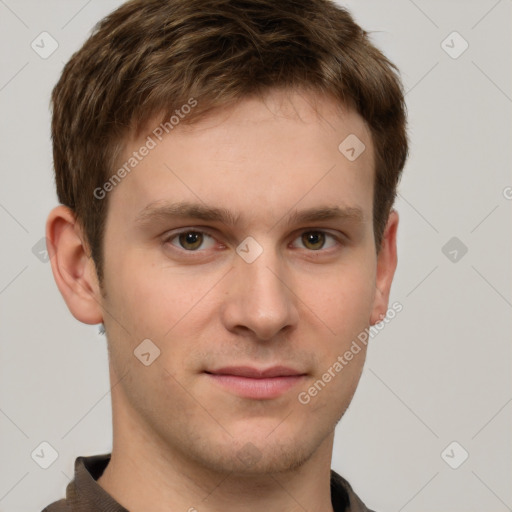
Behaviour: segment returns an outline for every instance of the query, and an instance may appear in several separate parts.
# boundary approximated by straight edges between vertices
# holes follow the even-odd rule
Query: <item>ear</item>
[[[81,229],[72,210],[66,206],[60,205],[51,210],[46,223],[46,234],[47,246],[54,278],[59,289],[70,311],[77,320],[87,324],[97,324],[103,321],[100,289],[95,266],[92,258],[89,254],[87,245]]]
[[[389,296],[392,282],[397,264],[397,254],[396,237],[399,218],[398,213],[391,209],[383,236],[381,247],[377,257],[376,287],[372,313],[371,312],[370,324],[373,325],[381,321],[385,316],[388,308]]]

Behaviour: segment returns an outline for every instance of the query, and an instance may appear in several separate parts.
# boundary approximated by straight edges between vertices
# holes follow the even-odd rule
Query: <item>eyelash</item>
[[[189,250],[173,245],[171,242],[182,234],[193,233],[198,233],[209,237],[215,240],[215,237],[206,231],[204,231],[197,229],[192,229],[184,229],[166,237],[163,241],[164,245],[170,244],[178,252],[191,254],[204,252],[205,250],[196,249],[194,250]],[[315,250],[309,250],[306,248],[303,249],[312,254],[325,253],[334,250],[342,245],[341,236],[339,237],[327,231],[320,229],[307,229],[300,232],[298,236],[294,240],[299,238],[306,233],[321,233],[334,240],[335,246],[326,249],[322,248]]]

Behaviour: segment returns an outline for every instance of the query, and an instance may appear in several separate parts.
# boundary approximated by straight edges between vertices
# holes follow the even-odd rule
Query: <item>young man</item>
[[[57,190],[61,205],[51,211],[46,225],[54,278],[72,314],[83,323],[105,325],[109,354],[113,419],[113,453],[79,458],[65,498],[47,507],[44,511],[290,511],[368,511],[347,481],[330,469],[335,427],[351,402],[364,365],[367,342],[362,333],[386,316],[396,262],[397,213],[391,208],[407,154],[406,118],[402,86],[395,68],[372,44],[347,11],[326,0],[135,0],[123,5],[104,20],[66,66],[53,94],[53,140]]]

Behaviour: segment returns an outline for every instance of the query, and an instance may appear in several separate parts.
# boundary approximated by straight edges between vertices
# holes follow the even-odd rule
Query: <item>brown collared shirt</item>
[[[66,498],[55,502],[46,507],[42,512],[129,512],[116,501],[97,483],[97,479],[101,476],[109,462],[111,453],[86,457],[80,456],[75,459],[75,477],[68,485],[66,489]],[[331,469],[331,501],[335,512],[373,512],[366,507],[346,480]]]

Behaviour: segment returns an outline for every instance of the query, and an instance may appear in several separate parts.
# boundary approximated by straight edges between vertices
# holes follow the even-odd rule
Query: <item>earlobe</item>
[[[61,205],[54,208],[49,214],[46,225],[46,236],[52,271],[57,285],[70,311],[76,319],[87,324],[97,324],[103,321],[102,309],[100,301],[101,297],[94,261],[89,255],[83,234],[74,214],[70,208]]]
[[[383,236],[381,248],[377,257],[376,286],[373,308],[369,324],[373,325],[379,322],[385,317],[388,307],[391,286],[397,264],[397,251],[396,240],[399,217],[396,210],[391,210]]]

